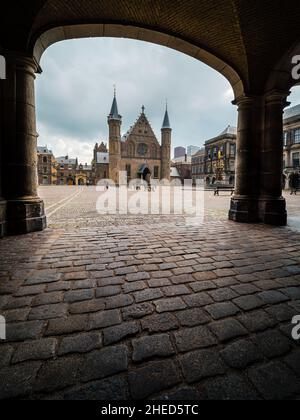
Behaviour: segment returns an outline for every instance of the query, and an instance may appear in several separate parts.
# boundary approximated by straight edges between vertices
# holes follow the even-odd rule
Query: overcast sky
[[[41,65],[44,72],[37,79],[37,113],[39,138],[38,144],[52,149],[55,156],[67,155],[78,158],[82,162],[92,162],[94,143],[108,140],[107,116],[110,110],[113,97],[113,85],[116,84],[119,111],[123,118],[122,133],[126,132],[140,114],[142,105],[146,106],[146,114],[159,140],[167,98],[169,106],[170,119],[173,130],[173,146],[203,145],[204,141],[217,135],[230,124],[236,126],[237,122],[237,110],[231,103],[233,99],[233,93],[229,82],[221,75],[197,60],[176,51],[149,43],[131,40],[110,38],[65,41],[51,46],[42,57]],[[291,98],[293,105],[300,102],[300,89],[296,88]]]

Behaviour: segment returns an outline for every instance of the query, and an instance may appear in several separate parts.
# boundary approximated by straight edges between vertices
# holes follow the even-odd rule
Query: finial
[[[142,109],[142,114],[146,113],[145,112],[145,106],[143,104]]]
[[[114,96],[116,99],[116,85],[115,84],[113,85],[114,89]]]
[[[168,111],[168,99],[166,99],[166,111]]]

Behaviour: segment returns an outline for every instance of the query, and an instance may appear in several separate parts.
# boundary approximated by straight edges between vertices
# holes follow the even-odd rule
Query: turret
[[[117,102],[116,95],[116,91],[115,89],[114,97],[110,113],[108,117],[109,133],[109,176],[117,185],[119,181],[119,172],[121,169],[120,165],[121,157],[121,131],[122,119],[121,115],[119,115]]]
[[[161,153],[162,153],[161,176],[162,179],[170,180],[171,155],[171,143],[172,131],[169,118],[168,112],[168,108],[167,106],[166,110],[162,127],[161,131],[162,135]]]

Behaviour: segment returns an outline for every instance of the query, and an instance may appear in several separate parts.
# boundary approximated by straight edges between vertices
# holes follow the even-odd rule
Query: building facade
[[[198,179],[204,179],[207,184],[213,184],[216,182],[222,182],[233,185],[235,180],[235,167],[236,151],[237,129],[229,125],[220,135],[205,142],[205,149],[198,152],[192,156],[192,175],[194,182]]]
[[[200,149],[200,147],[192,145],[191,145],[187,147],[187,154],[188,156],[192,156],[197,153]]]
[[[76,185],[82,186],[86,185],[87,186],[94,185],[95,183],[95,176],[93,170],[93,166],[86,163],[85,165],[81,164],[79,164],[76,170],[76,174],[75,179]]]
[[[77,159],[69,158],[69,156],[64,156],[66,157],[60,157],[56,158],[57,164],[57,185],[70,185],[68,186],[76,185],[76,173],[78,165],[78,161]]]
[[[294,171],[300,171],[300,105],[287,109],[284,114],[284,142],[283,165],[284,171],[287,176]]]
[[[203,180],[205,177],[206,173],[205,156],[206,156],[205,152],[205,148],[201,148],[197,153],[192,156],[192,165],[191,163],[192,171],[192,178],[194,182],[194,183],[198,180]]]
[[[57,168],[56,161],[53,154],[51,150],[49,150],[46,145],[45,147],[38,147],[37,150],[38,172],[38,181],[40,185],[51,185],[56,184],[57,180]]]
[[[170,180],[170,169],[171,147],[172,130],[170,124],[168,112],[166,108],[163,124],[161,131],[161,144],[159,143],[149,122],[145,113],[145,108],[142,106],[142,111],[139,117],[135,123],[123,137],[121,135],[122,117],[119,113],[118,109],[117,100],[115,95],[108,119],[109,133],[109,178],[117,184],[119,183],[119,171],[126,171],[128,181],[135,179],[149,179],[150,175],[152,179],[159,180],[165,179]]]
[[[97,142],[94,148],[94,157],[92,165],[93,165],[94,183],[97,184],[100,180],[104,179],[108,179],[109,175],[109,154],[108,150],[107,145],[102,142],[100,145]]]
[[[174,150],[174,159],[180,158],[184,157],[187,153],[186,148],[184,147],[176,147]]]

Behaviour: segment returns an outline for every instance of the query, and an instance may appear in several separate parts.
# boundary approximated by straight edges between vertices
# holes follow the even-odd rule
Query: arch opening
[[[245,83],[233,66],[227,63],[213,53],[205,49],[180,38],[151,29],[140,27],[113,23],[109,24],[84,24],[61,26],[48,29],[37,36],[32,38],[31,47],[31,51],[36,62],[39,66],[42,57],[47,48],[56,43],[66,40],[88,38],[101,38],[105,37],[122,38],[130,39],[148,42],[167,47],[192,57],[204,63],[224,76],[229,82],[234,92],[235,98],[242,97],[246,89]]]

